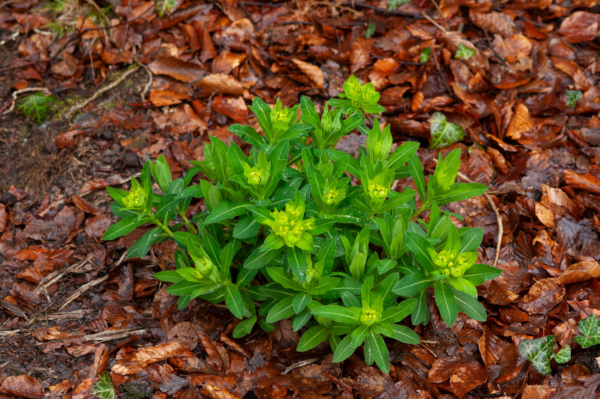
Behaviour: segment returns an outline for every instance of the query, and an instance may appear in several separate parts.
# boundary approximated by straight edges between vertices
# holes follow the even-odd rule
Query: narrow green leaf
[[[437,281],[435,287],[434,291],[435,301],[438,308],[443,319],[450,328],[453,325],[458,315],[458,309],[456,305],[454,296],[450,287],[443,281]]]
[[[327,339],[328,335],[330,334],[329,329],[323,326],[319,325],[311,328],[304,333],[299,342],[297,348],[297,352],[303,352],[312,349]]]

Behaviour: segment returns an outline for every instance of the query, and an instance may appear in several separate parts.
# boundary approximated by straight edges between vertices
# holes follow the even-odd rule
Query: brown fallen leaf
[[[293,59],[294,64],[301,70],[303,74],[307,76],[311,82],[315,84],[317,88],[322,89],[324,84],[324,77],[323,73],[320,68],[314,65],[297,59]]]
[[[74,129],[75,130],[70,130],[66,132],[62,132],[55,137],[55,143],[58,148],[61,149],[76,146],[79,140],[79,136],[84,133],[82,130]]]
[[[94,215],[100,215],[102,212],[96,206],[80,197],[74,194],[71,198],[75,206],[85,212]]]
[[[72,381],[67,379],[68,380],[64,380],[56,385],[52,386],[49,386],[50,393],[49,397],[53,399],[56,398],[62,398],[67,392],[75,387],[75,385]]]
[[[6,394],[19,397],[32,398],[40,398],[44,397],[44,389],[38,380],[27,375],[21,375],[19,376],[10,376],[5,378],[0,386],[0,391]]]
[[[150,364],[165,360],[174,357],[194,357],[191,351],[178,342],[173,341],[150,347],[140,349],[132,353],[117,354],[117,363],[112,367],[112,371],[121,375],[129,375],[137,373],[142,370]]]
[[[435,360],[428,374],[428,380],[434,383],[442,383],[446,381],[451,377],[454,372],[461,364],[460,359],[454,356],[442,358],[440,357]]]
[[[515,33],[517,29],[515,24],[510,15],[504,13],[492,11],[492,12],[481,13],[477,12],[471,12],[470,18],[474,24],[494,34],[499,34],[505,37],[508,37]]]
[[[190,62],[181,60],[172,56],[159,56],[147,66],[156,75],[166,75],[180,81],[188,83],[200,80],[205,75],[205,70],[200,65]]]
[[[4,204],[0,204],[0,233],[3,233],[7,225],[9,217]]]
[[[245,89],[241,83],[230,75],[216,73],[203,77],[199,83],[202,90],[210,94],[214,93],[219,94],[229,94],[238,96],[242,95]]]
[[[554,221],[555,217],[554,212],[550,209],[539,203],[535,203],[535,213],[539,220],[543,224],[547,227],[552,228],[554,227]]]
[[[558,33],[564,36],[567,41],[572,43],[576,43],[593,40],[599,36],[599,25],[600,15],[584,11],[578,11],[573,13],[563,20],[559,29],[558,28]]]
[[[221,388],[210,385],[205,385],[203,390],[201,391],[203,395],[205,395],[213,399],[242,399],[237,396],[233,394],[225,388]]]
[[[549,387],[551,386],[535,385],[526,385],[522,396],[523,398],[532,399],[547,399],[555,392],[557,388]]]
[[[572,188],[579,189],[589,192],[593,194],[600,195],[600,179],[593,175],[589,174],[579,174],[575,172],[569,170],[565,170],[564,173],[565,180],[568,186]]]
[[[565,295],[566,291],[557,278],[549,278],[538,281],[532,286],[530,290],[519,303],[519,306],[523,309],[534,314],[546,314],[553,308],[561,302]]]
[[[512,138],[516,140],[520,138],[522,134],[530,131],[533,127],[533,123],[530,118],[528,108],[523,104],[521,103],[516,106],[515,112],[506,132],[506,137]]]
[[[237,122],[242,123],[246,122],[248,117],[248,109],[245,100],[241,97],[237,97],[223,96],[219,94],[213,100],[211,107],[212,110],[228,116],[232,119]]]
[[[485,368],[477,360],[458,367],[450,379],[450,383],[453,393],[461,399],[465,394],[483,384],[487,381],[487,373]]]
[[[600,277],[600,264],[593,260],[576,263],[570,266],[560,275],[559,280],[563,285],[586,281],[591,279]]]
[[[246,54],[240,54],[232,53],[228,51],[223,51],[218,57],[213,60],[211,67],[211,73],[229,74],[232,70],[240,65],[246,58]]]

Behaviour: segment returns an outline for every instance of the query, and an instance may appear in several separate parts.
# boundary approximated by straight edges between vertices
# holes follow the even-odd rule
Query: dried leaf
[[[159,56],[147,66],[156,75],[164,75],[169,76],[177,80],[188,83],[195,82],[201,79],[205,72],[203,68],[199,65],[191,62],[184,61],[172,56]]]
[[[458,367],[450,379],[450,383],[453,393],[461,399],[465,394],[483,384],[487,381],[487,373],[485,368],[477,360]]]
[[[561,284],[559,280],[555,278],[548,278],[535,283],[519,304],[521,308],[534,314],[546,314],[553,308],[561,302],[565,295],[565,288]]]
[[[292,59],[293,62],[302,72],[305,75],[315,84],[317,88],[322,89],[324,84],[324,77],[323,73],[320,68],[316,66],[311,64],[297,59]]]
[[[517,140],[521,138],[522,134],[530,131],[533,127],[533,123],[530,118],[528,108],[523,104],[521,103],[516,106],[515,112],[506,132],[506,136],[513,139]]]
[[[219,74],[214,74],[203,77],[199,84],[199,86],[206,92],[212,94],[212,93],[221,94],[229,94],[238,96],[243,94],[245,89],[239,81],[229,75]]]
[[[19,397],[32,398],[43,398],[45,393],[44,389],[38,380],[27,375],[21,375],[19,376],[9,376],[4,379],[0,387],[0,391],[6,394]]]

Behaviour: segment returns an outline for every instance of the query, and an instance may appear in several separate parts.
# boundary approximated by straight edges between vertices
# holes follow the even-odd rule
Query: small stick
[[[305,360],[304,360],[294,364],[285,369],[282,373],[282,374],[286,374],[293,370],[294,369],[302,367],[306,365],[312,364],[320,360],[320,358],[313,358]]]
[[[445,28],[440,25],[424,12],[420,13],[433,24],[445,33],[449,33],[448,32]]]
[[[86,291],[92,287],[108,279],[109,275],[108,274],[102,277],[91,281],[82,286],[78,289],[59,307],[58,311],[60,311]]]
[[[78,104],[76,104],[70,109],[66,112],[65,116],[67,120],[70,120],[73,114],[77,111],[84,108],[104,93],[111,90],[117,86],[121,83],[130,75],[136,72],[141,67],[137,66],[125,72],[119,79],[112,83],[102,88],[95,92],[93,96],[82,102]]]
[[[139,65],[147,72],[149,79],[144,88],[141,94],[142,103],[146,101],[146,96],[150,89],[153,82],[153,74],[149,67],[143,63],[141,63],[137,58],[137,54],[134,59],[135,59],[136,63]]]
[[[8,114],[9,113],[13,111],[16,103],[17,97],[20,94],[27,92],[38,91],[42,91],[43,95],[47,96],[51,94],[49,90],[46,88],[37,87],[33,87],[31,88],[26,88],[18,90],[14,92],[13,91],[12,97],[13,99],[10,108],[2,113],[2,115]]]

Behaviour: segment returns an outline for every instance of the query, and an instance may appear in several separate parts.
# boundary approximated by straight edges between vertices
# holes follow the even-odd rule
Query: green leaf
[[[433,149],[441,149],[464,139],[464,131],[461,126],[447,121],[447,119],[445,115],[439,112],[435,112],[429,120],[431,136],[432,138],[430,148]]]
[[[298,344],[297,349],[298,352],[303,352],[312,349],[327,339],[328,335],[330,334],[329,329],[323,326],[319,325],[311,328],[304,333],[301,338]]]
[[[341,306],[335,305],[325,305],[311,310],[313,315],[328,318],[333,320],[337,322],[354,325],[360,325],[360,321],[361,310],[358,308],[346,308]]]
[[[406,244],[409,249],[415,257],[419,263],[427,272],[431,273],[436,270],[428,250],[426,248],[433,248],[426,238],[422,237],[420,234],[409,231],[407,231],[406,236]]]
[[[375,360],[376,363],[379,367],[384,373],[389,373],[390,368],[389,357],[389,353],[384,341],[380,334],[375,333],[371,330],[366,337],[365,346],[365,356]]]
[[[240,338],[246,335],[250,334],[257,320],[256,316],[253,317],[249,319],[243,320],[235,327],[235,328],[233,332],[233,338]]]
[[[411,323],[415,326],[422,323],[424,326],[428,323],[430,316],[429,310],[427,304],[427,295],[426,291],[421,291],[417,296],[417,304],[411,315]]]
[[[482,304],[475,298],[468,294],[455,290],[453,292],[455,300],[456,305],[459,311],[463,312],[472,319],[479,321],[484,322],[486,321],[487,317],[486,311]]]
[[[293,299],[293,306],[294,310],[297,314],[303,311],[308,303],[312,300],[311,296],[305,293],[298,293]]]
[[[596,315],[593,314],[582,320],[578,323],[578,328],[582,336],[575,336],[574,341],[581,345],[582,348],[587,348],[593,345],[600,343],[600,324]]]
[[[438,308],[443,319],[450,328],[453,325],[458,315],[458,309],[456,305],[454,296],[450,287],[443,281],[437,281],[434,290],[435,302]]]
[[[425,179],[423,173],[423,168],[420,160],[416,154],[413,154],[408,161],[408,165],[409,171],[415,183],[417,189],[420,195],[422,201],[425,203],[426,199]]]
[[[461,43],[462,44],[458,44],[457,49],[455,56],[456,59],[467,60],[476,54],[477,51]]]
[[[387,10],[388,12],[393,11],[397,9],[401,6],[403,5],[411,2],[411,0],[387,0]]]
[[[550,363],[553,357],[554,335],[550,335],[542,338],[528,340],[523,338],[519,343],[518,348],[519,355],[527,360],[529,360],[540,374],[545,375],[549,374],[551,371]]]
[[[369,39],[375,33],[376,29],[376,24],[374,23],[370,23],[367,28],[364,32],[363,34],[366,39]]]
[[[466,279],[476,286],[483,284],[485,281],[493,279],[501,275],[503,270],[484,264],[475,264],[465,271],[462,277]]]
[[[349,333],[338,345],[334,352],[334,356],[332,362],[336,363],[344,361],[352,355],[356,349],[356,347],[352,345],[352,337]]]
[[[293,331],[299,331],[312,317],[312,315],[309,308],[308,307],[294,317],[292,321],[292,325]]]
[[[167,271],[162,271],[155,274],[154,275],[155,278],[161,281],[167,282],[176,283],[180,281],[183,281],[184,279],[180,274],[173,270],[165,270]]]
[[[448,204],[448,203],[460,201],[480,195],[487,191],[488,187],[482,184],[476,183],[454,183],[449,190],[441,193],[436,193],[435,200],[439,206]]]
[[[97,396],[102,399],[115,399],[116,395],[115,387],[112,381],[111,376],[108,372],[104,372],[99,375],[100,379],[92,385],[91,389],[91,393]]]
[[[420,54],[419,61],[421,63],[425,63],[429,61],[430,57],[432,52],[430,47],[427,47],[423,48]]]
[[[107,241],[115,239],[126,235],[133,231],[133,230],[144,222],[140,223],[137,216],[133,216],[121,220],[115,224],[109,227],[107,231],[103,235],[102,239]]]
[[[393,170],[395,170],[399,168],[407,162],[417,151],[420,145],[418,142],[408,141],[398,147],[387,159],[387,167]]]
[[[208,225],[213,223],[217,223],[224,220],[229,219],[248,213],[248,207],[252,203],[238,203],[223,201],[218,204],[216,208],[212,211],[206,219],[203,225]]]
[[[341,280],[339,278],[329,277],[322,277],[315,283],[314,283],[306,289],[306,292],[311,295],[323,295],[329,292],[337,287]]]
[[[417,304],[417,300],[413,299],[405,300],[396,306],[384,310],[382,317],[379,322],[386,322],[392,324],[397,323],[412,313]]]
[[[306,280],[306,276],[308,265],[306,257],[301,249],[296,247],[288,248],[287,253],[287,259],[290,267],[292,271],[298,280],[303,284]]]
[[[34,94],[24,97],[18,101],[17,109],[37,124],[41,125],[51,111],[50,105],[55,101],[55,97],[51,95],[46,96],[39,92],[34,93]]]
[[[402,296],[412,296],[417,294],[425,290],[431,286],[432,280],[430,277],[420,274],[412,274],[406,276],[395,285],[392,291],[397,295]]]
[[[144,258],[153,242],[158,238],[162,230],[161,226],[150,230],[146,232],[142,238],[138,242],[138,247],[137,254],[139,258]]]
[[[460,247],[459,254],[466,252],[475,252],[479,247],[482,241],[484,232],[482,228],[471,228],[467,230],[467,231],[460,235]]]
[[[283,319],[289,318],[295,314],[293,306],[293,301],[294,297],[291,296],[287,298],[280,301],[272,307],[267,315],[266,322],[269,323],[274,323]]]
[[[575,108],[578,101],[580,101],[583,97],[582,91],[578,90],[566,90],[566,96],[567,102],[566,100],[566,105],[572,108]]]
[[[259,230],[261,225],[255,219],[253,215],[248,215],[240,220],[236,225],[233,231],[233,237],[240,239],[249,239],[256,236]]]
[[[392,328],[395,334],[395,339],[406,344],[417,345],[420,343],[420,339],[418,335],[408,327],[394,324],[393,323]]]
[[[231,284],[225,287],[225,299],[226,305],[235,317],[239,319],[243,319],[243,300],[239,291],[235,285]]]
[[[251,270],[258,269],[262,268],[268,265],[280,252],[276,250],[261,252],[261,247],[257,247],[253,252],[246,260],[243,267]]]
[[[555,355],[554,358],[557,363],[562,364],[569,362],[571,359],[571,349],[569,345],[567,344],[564,348],[560,349]]]

